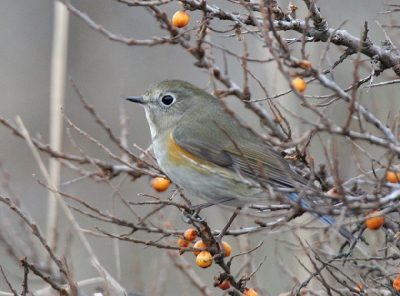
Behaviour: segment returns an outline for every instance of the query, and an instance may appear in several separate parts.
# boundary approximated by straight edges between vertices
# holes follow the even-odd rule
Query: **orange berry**
[[[196,263],[199,267],[206,268],[212,265],[212,256],[210,252],[206,251],[203,251],[199,253],[196,258]]]
[[[299,61],[299,66],[303,69],[310,69],[311,67],[311,62],[307,60],[303,60]]]
[[[223,248],[225,251],[225,257],[229,257],[231,254],[232,249],[230,245],[227,242],[223,241],[221,243]],[[218,250],[219,254],[221,251],[219,248]]]
[[[339,196],[338,191],[336,187],[334,187],[332,188],[326,192],[327,194],[332,195]]]
[[[177,244],[181,247],[189,247],[190,243],[190,242],[183,238],[179,238]]]
[[[399,183],[400,179],[400,173],[398,172],[391,171],[387,171],[386,175],[386,179],[390,182],[393,183]]]
[[[370,229],[373,230],[375,230],[381,227],[384,223],[384,217],[380,216],[378,216],[376,217],[370,218],[365,221],[366,226]],[[376,215],[379,211],[377,210],[375,210],[373,211],[366,216]]]
[[[152,184],[154,189],[159,192],[163,192],[163,191],[167,190],[170,184],[170,180],[159,177],[155,177],[153,180]]]
[[[242,293],[246,296],[257,296],[258,294],[256,291],[250,288],[245,288],[244,292]]]
[[[363,286],[361,283],[356,286],[354,288],[357,292],[361,292],[363,290]]]
[[[294,79],[293,78],[292,83],[293,85],[298,91],[303,92],[306,88],[307,85],[303,78],[298,77]]]
[[[222,283],[218,285],[218,289],[219,288],[223,290],[226,290],[230,288],[231,284],[230,286],[230,282],[229,279],[225,279]]]
[[[190,19],[190,15],[186,12],[182,10],[180,10],[175,13],[172,18],[172,24],[177,27],[184,27],[188,24]]]
[[[197,234],[195,229],[187,229],[184,234],[184,238],[188,241],[190,242],[194,241],[197,237]]]
[[[193,248],[197,248],[202,249],[209,247],[209,245],[205,243],[201,240],[197,241],[194,245]],[[198,256],[199,255],[201,251],[195,251],[194,254],[196,256]]]
[[[394,289],[398,291],[400,291],[400,275],[394,280],[393,285]]]

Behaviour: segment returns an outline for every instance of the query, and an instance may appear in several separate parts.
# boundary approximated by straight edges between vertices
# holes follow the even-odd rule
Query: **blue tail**
[[[316,217],[326,225],[328,226],[332,226],[336,221],[334,218],[328,215],[320,215],[314,212],[310,212],[312,215]],[[352,234],[346,227],[342,226],[338,230],[340,235],[341,235],[347,240],[351,243],[355,240],[354,236]],[[286,193],[286,194],[292,201],[297,202],[298,202],[298,194],[296,193]],[[310,206],[305,200],[301,200],[301,206],[305,208],[310,209]]]

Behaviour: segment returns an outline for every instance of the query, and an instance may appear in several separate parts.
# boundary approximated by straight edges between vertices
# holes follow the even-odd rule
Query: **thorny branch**
[[[230,281],[229,295],[239,295],[263,267],[265,256],[255,264],[249,264],[237,269],[234,264],[243,258],[251,262],[267,237],[286,232],[293,233],[297,243],[278,242],[291,252],[306,254],[298,263],[309,275],[302,280],[281,262],[280,267],[292,280],[294,289],[286,295],[299,295],[307,291],[315,295],[363,295],[367,293],[398,293],[392,284],[398,272],[400,240],[399,230],[400,186],[386,181],[385,175],[388,171],[396,174],[399,170],[396,160],[400,155],[400,146],[398,138],[399,118],[394,118],[388,123],[362,103],[359,96],[361,87],[369,89],[399,83],[399,79],[372,84],[372,79],[389,69],[400,77],[400,54],[392,41],[384,40],[381,46],[374,44],[368,35],[369,29],[367,21],[361,37],[356,37],[346,30],[330,27],[327,18],[314,1],[303,0],[309,14],[298,18],[298,7],[291,4],[286,12],[279,7],[277,1],[230,0],[232,9],[221,9],[209,1],[187,0],[180,2],[184,11],[202,11],[202,18],[192,29],[175,27],[162,7],[169,4],[171,0],[149,1],[116,0],[132,9],[143,6],[152,15],[165,35],[140,40],[112,32],[75,7],[69,0],[59,0],[75,15],[109,39],[133,46],[177,45],[192,55],[196,67],[208,70],[216,97],[221,98],[232,95],[240,99],[244,106],[253,112],[268,131],[262,138],[270,141],[280,150],[297,146],[282,152],[299,172],[328,192],[299,192],[312,198],[316,195],[327,201],[326,205],[315,204],[308,208],[293,204],[279,203],[279,190],[270,204],[252,205],[243,216],[251,218],[245,222],[235,215],[226,223],[215,227],[206,219],[199,218],[190,201],[179,188],[166,199],[148,194],[141,195],[144,200],[130,202],[118,192],[122,206],[129,209],[135,218],[125,218],[67,192],[57,191],[71,209],[92,221],[94,230],[84,230],[87,234],[153,248],[166,253],[171,261],[202,295],[211,295],[211,289],[182,256],[185,252],[210,251],[212,260],[221,270],[214,278],[214,286],[218,287],[226,280]],[[93,180],[106,184],[115,192],[121,188],[110,183],[119,177],[135,180],[144,177],[164,177],[148,150],[140,148],[142,155],[138,156],[129,149],[124,118],[120,139],[74,84],[75,90],[84,107],[110,138],[110,143],[103,144],[76,125],[65,115],[65,119],[71,128],[79,133],[80,139],[89,140],[105,154],[104,159],[95,158],[84,152],[69,132],[68,136],[78,155],[59,152],[37,139],[30,138],[37,149],[58,160],[67,168],[77,174],[78,178],[65,184],[72,186],[79,180]],[[60,260],[57,250],[51,249],[37,226],[13,198],[0,193],[0,201],[21,218],[39,240],[41,246],[56,265],[59,273],[50,274],[50,268],[28,262],[29,255],[21,258],[24,274],[22,295],[28,294],[29,270],[63,296],[78,290],[66,260]],[[351,229],[357,240],[349,246],[346,242],[337,251],[330,247],[331,241],[328,235],[309,244],[295,230],[316,230],[315,226],[306,222],[293,227],[288,221],[306,211],[338,217],[337,227],[344,225]],[[368,171],[359,165],[360,174],[351,180],[341,180],[337,143],[339,136],[367,158],[371,167]],[[176,220],[164,217],[165,209],[178,216],[181,212],[192,217],[191,225],[202,240],[209,245],[205,248],[176,245],[174,239],[183,238],[185,229],[178,229]],[[253,67],[267,62],[274,64],[289,88],[275,95],[270,94]],[[220,249],[219,237],[249,238],[262,231],[267,233],[255,247],[242,249],[228,260]],[[385,239],[373,253],[363,248],[372,240],[364,237],[366,219],[385,217],[381,234]],[[242,86],[225,71],[213,54],[213,48],[236,58],[244,73]],[[330,135],[331,146],[322,143],[328,162],[329,171],[325,165],[315,168],[307,149],[310,142],[325,135]],[[353,82],[345,89],[333,79],[333,72],[351,58],[355,58],[352,70]],[[294,76],[307,78],[307,83],[318,83],[331,93],[327,95],[306,95],[292,84]],[[311,112],[315,117],[304,118],[285,108],[278,100],[290,93],[294,94],[304,109]],[[226,49],[212,41],[214,34],[227,34],[227,38],[235,37],[244,44],[244,53],[238,53],[230,47]],[[308,46],[311,42],[327,43],[318,65],[309,62]],[[8,250],[9,256],[13,258],[26,253],[22,247],[13,246],[7,239],[13,232],[0,231],[0,241]],[[321,70],[330,48],[332,43],[345,52],[327,69]],[[285,113],[301,120],[309,128],[301,136],[294,135]],[[250,35],[269,54],[269,58],[251,56],[248,44]],[[328,111],[330,106],[347,106],[346,122],[337,122]],[[265,94],[263,99],[252,99],[251,79],[255,81]],[[0,116],[0,123],[21,138],[23,133],[10,121]],[[216,19],[224,22],[226,30],[217,30],[213,26]],[[0,266],[3,276],[13,295],[17,294]],[[361,66],[369,70],[369,75],[362,79],[359,73]],[[312,290],[311,281],[318,281],[323,291]],[[296,43],[301,45],[301,57],[297,57],[293,48]],[[282,38],[281,31],[293,32],[294,38]],[[384,13],[395,13],[400,11],[394,4]],[[381,148],[381,156],[373,158],[372,149]],[[270,112],[260,104],[263,100],[268,100]],[[214,81],[219,81],[226,89],[218,90]],[[380,210],[371,216],[365,215],[375,209]],[[239,7],[247,13],[235,12]],[[194,42],[190,35],[195,31]],[[236,113],[226,108],[235,117]],[[53,190],[39,181],[45,188]]]

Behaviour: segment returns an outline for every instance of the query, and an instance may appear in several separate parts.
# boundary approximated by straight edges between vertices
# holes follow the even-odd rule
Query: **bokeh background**
[[[140,154],[133,147],[133,142],[145,149],[150,143],[149,132],[143,109],[123,100],[124,96],[141,94],[152,84],[165,79],[183,79],[204,88],[208,85],[209,77],[207,72],[194,66],[195,59],[178,45],[132,46],[109,40],[75,15],[70,15],[67,72],[81,92],[118,135],[121,108],[125,108],[129,121],[129,146],[135,153]],[[53,1],[9,0],[0,0],[0,116],[14,121],[16,116],[20,116],[31,134],[47,144],[49,136],[49,90],[53,19]],[[0,154],[2,169],[10,174],[9,184],[16,196],[21,199],[23,209],[28,210],[32,219],[45,230],[47,191],[37,183],[33,175],[43,180],[37,165],[24,141],[13,135],[4,127],[0,125]],[[110,255],[113,249],[113,242],[109,239],[88,237],[102,263],[127,289],[134,291],[146,290],[147,280],[157,273],[156,262],[163,261],[163,251],[124,242],[119,245],[121,256],[121,274],[117,272],[114,256]],[[148,39],[154,36],[166,36],[146,9],[129,7],[117,1],[105,0],[90,1],[84,0],[73,0],[72,4],[111,32],[136,39]],[[386,2],[373,0],[329,1],[324,0],[317,2],[331,27],[337,27],[346,21],[342,28],[359,37],[367,20],[369,24],[371,41],[378,44],[386,37],[376,22],[389,24],[389,16],[379,13],[386,9]],[[104,132],[82,106],[71,84],[67,81],[64,112],[76,125],[95,138],[117,151]],[[61,186],[62,190],[79,196],[105,210],[110,209],[117,204],[109,186],[90,181]],[[361,91],[361,97],[367,107],[378,111],[384,120],[390,110],[397,114],[398,106],[394,86],[386,88],[386,94],[374,89]],[[280,276],[280,272],[273,262],[276,245],[265,243],[262,254],[270,256],[260,273],[271,296],[290,289]],[[85,252],[73,238],[71,254],[76,280],[97,276],[95,269],[89,263]],[[275,64],[267,64],[254,70],[271,94],[288,89],[286,82],[280,81]],[[181,276],[173,277],[171,273],[166,278],[168,289],[165,295],[198,295],[191,291],[189,282]],[[9,258],[5,249],[0,247],[0,263],[18,289],[22,274],[21,268]],[[122,193],[126,199],[135,200],[140,192],[155,193],[149,186],[149,178],[145,177],[123,187]],[[76,133],[71,133],[82,150],[94,157],[110,159],[103,151]],[[351,62],[346,61],[345,65],[334,71],[334,78],[343,88],[352,82]],[[236,52],[243,53],[243,44],[234,38],[228,38],[214,33],[212,41]],[[241,116],[261,132],[257,119],[234,98],[227,100]],[[235,57],[227,56],[227,68],[230,76],[240,84],[243,79],[243,71]],[[66,246],[70,228],[64,216],[60,213],[60,240]],[[305,117],[297,102],[289,95],[281,102],[288,108]],[[260,57],[269,56],[257,45],[249,38],[249,50]],[[328,57],[332,63],[342,53],[343,49],[331,45]],[[82,228],[93,229],[94,221],[77,213]],[[62,168],[61,183],[67,182],[77,177],[75,173]],[[326,44],[313,46],[311,60],[317,61]],[[0,205],[2,215],[15,224],[18,220],[4,205]],[[170,16],[182,6],[174,1],[163,7]],[[358,174],[356,167],[342,167],[344,179]],[[223,220],[228,217],[229,212],[213,209],[207,215],[211,218],[216,215]],[[265,96],[255,82],[251,81],[253,99]],[[63,152],[78,153],[64,135]],[[311,146],[317,162],[324,161],[323,155],[317,146]],[[190,26],[194,27],[202,15],[198,12],[192,12]],[[304,17],[304,2],[293,0],[293,4],[299,6],[298,17]],[[221,52],[215,48],[214,53],[219,67],[224,68]],[[350,146],[344,142],[341,152],[344,158],[349,157]],[[212,279],[208,272],[199,272],[205,275],[205,281],[211,287]],[[222,1],[213,1],[218,7],[229,7],[229,3]],[[225,23],[215,20],[215,28],[227,28]],[[310,92],[324,91],[317,85],[311,85]],[[31,289],[41,287],[40,280],[32,282]],[[286,32],[285,37],[300,37],[296,32]],[[0,291],[6,291],[4,280],[0,277]],[[293,126],[294,131],[301,134],[302,124]],[[289,1],[278,1],[282,8],[288,7]],[[341,110],[332,110],[340,120]],[[184,227],[177,217],[176,227]],[[94,291],[93,285],[85,290],[90,293]],[[367,68],[360,71],[366,76],[369,72]],[[222,295],[221,291],[214,289],[215,295]],[[121,215],[130,216],[126,211],[121,210]],[[258,242],[262,237],[261,233],[254,239]],[[399,36],[389,35],[395,42]],[[47,155],[42,154],[43,160],[48,161]],[[188,260],[195,261],[187,253]],[[380,81],[379,76],[374,82]]]

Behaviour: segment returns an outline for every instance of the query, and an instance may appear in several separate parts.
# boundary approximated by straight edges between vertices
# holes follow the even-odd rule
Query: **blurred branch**
[[[368,21],[359,39],[340,27],[332,29],[314,1],[303,0],[308,12],[301,20],[297,7],[291,3],[286,12],[280,8],[277,1],[231,0],[226,2],[228,9],[222,9],[209,1],[187,0],[179,2],[183,10],[202,12],[195,26],[180,28],[175,26],[164,9],[170,0],[148,1],[115,0],[132,8],[141,7],[151,14],[149,20],[159,25],[165,36],[147,37],[140,40],[113,33],[71,4],[69,0],[60,1],[75,15],[92,28],[111,40],[132,46],[176,45],[183,52],[190,53],[197,67],[208,72],[213,93],[219,99],[232,95],[237,97],[268,130],[268,135],[260,137],[273,143],[298,172],[316,187],[312,190],[298,190],[301,195],[313,201],[308,208],[297,202],[289,204],[280,196],[286,192],[277,188],[264,188],[272,197],[268,202],[250,205],[240,213],[235,213],[229,221],[216,223],[199,217],[198,208],[184,194],[178,186],[167,198],[151,193],[140,194],[141,199],[132,201],[121,193],[124,185],[131,193],[139,177],[164,177],[149,150],[134,146],[142,154],[138,156],[129,150],[128,135],[128,120],[123,109],[120,115],[120,130],[116,133],[72,81],[77,96],[94,121],[99,125],[108,141],[101,142],[78,126],[64,114],[64,118],[71,129],[79,134],[78,140],[67,129],[67,136],[77,155],[63,152],[57,145],[46,144],[30,136],[19,118],[19,127],[0,116],[0,123],[17,136],[26,140],[47,181],[36,180],[56,197],[92,263],[101,276],[86,283],[104,283],[104,295],[126,295],[127,291],[101,264],[86,236],[129,243],[142,248],[150,247],[166,254],[159,262],[154,261],[155,276],[146,278],[146,282],[154,281],[149,294],[163,294],[172,273],[170,265],[202,295],[211,295],[210,274],[205,278],[182,256],[197,251],[210,252],[209,262],[218,265],[213,285],[219,287],[228,281],[227,295],[238,295],[255,282],[264,295],[269,291],[257,277],[265,266],[265,254],[261,251],[263,242],[277,234],[285,232],[292,234],[293,242],[278,239],[275,259],[293,290],[281,295],[355,295],[396,293],[393,283],[399,259],[400,178],[398,160],[400,153],[399,133],[400,117],[380,114],[361,99],[360,89],[382,87],[399,83],[400,79],[373,83],[373,78],[389,68],[400,77],[400,53],[385,31],[382,46],[375,45],[369,38]],[[0,201],[7,206],[4,212],[15,212],[20,218],[20,228],[2,217],[0,241],[14,261],[23,254],[23,295],[28,294],[28,270],[33,271],[46,285],[38,294],[52,290],[62,294],[79,294],[82,282],[75,279],[69,256],[71,240],[66,241],[64,260],[60,259],[59,248],[47,242],[32,218],[21,209],[19,199],[0,193]],[[346,224],[357,239],[350,244],[341,242],[335,235],[336,244],[326,232],[318,231],[322,239],[309,240],[310,236],[296,233],[322,230],[308,221],[294,225],[289,221],[305,212],[337,217],[336,229]],[[78,176],[61,184],[70,187],[63,192],[55,187],[43,165],[37,149]],[[110,190],[111,208],[86,199],[77,189],[76,184],[89,179],[106,186]],[[257,65],[263,70],[266,63],[274,63],[277,75],[287,88],[272,95]],[[343,162],[340,156],[342,142],[351,144],[351,163],[344,163],[345,170],[354,164],[358,170],[355,176],[342,181],[340,167]],[[181,216],[206,246],[199,249],[193,245],[194,241],[186,241],[185,232],[173,218]],[[225,249],[221,250],[222,238],[229,236],[247,240],[242,245],[238,239],[238,252],[229,259],[225,257]],[[299,89],[293,82],[294,77],[301,78],[306,86],[312,83],[321,85],[327,94],[321,95]],[[235,38],[242,45],[242,54],[235,48],[225,48],[211,39],[216,35],[225,38]],[[319,167],[307,150],[318,139],[326,159]],[[335,70],[347,63],[353,64],[346,70],[352,80],[343,87],[334,78]],[[298,106],[312,115],[303,116],[286,107],[280,100],[291,92]],[[297,267],[303,268],[308,274],[303,276],[280,260],[282,249],[293,258],[298,258]],[[83,149],[82,140],[91,142],[105,157],[94,157]],[[231,60],[242,71],[243,81],[234,81],[229,72]],[[381,217],[384,223],[369,236],[366,221]],[[313,41],[326,43],[320,56],[309,58]],[[331,64],[329,57],[332,44],[342,47],[344,52]],[[82,229],[72,211],[80,213],[94,228]],[[251,56],[250,38],[268,57]],[[307,128],[301,135],[294,135],[299,129],[290,125],[291,116]],[[253,98],[252,82],[264,93],[264,99]],[[43,248],[47,262],[51,259],[59,270],[51,270],[40,257]],[[343,110],[343,120],[335,119],[330,109]],[[41,243],[36,246],[30,239],[29,228]],[[17,294],[1,269],[12,296]],[[114,260],[126,260],[130,257],[113,253]],[[255,233],[262,235],[259,245],[254,246]],[[290,31],[296,35],[282,38],[281,31]],[[237,113],[226,106],[226,111],[239,120]],[[387,13],[397,13],[397,6],[389,6]],[[222,52],[222,60],[212,51],[216,48]],[[238,172],[236,182],[243,182],[242,172]],[[267,100],[269,111],[260,104],[262,100]],[[311,282],[317,282],[320,290],[313,289]],[[394,173],[394,182],[384,175]],[[183,240],[183,245],[173,242],[175,238]],[[265,179],[261,171],[252,173]],[[208,169],[210,174],[220,174],[212,169]],[[134,186],[125,185],[130,178]],[[135,269],[135,278],[142,271]],[[3,187],[10,193],[7,182]],[[249,125],[247,129],[256,134]],[[206,166],[195,164],[206,170]],[[367,74],[359,74],[366,69]]]
[[[329,27],[327,22],[321,15],[314,2],[304,0],[313,16],[314,26],[309,28],[304,20],[292,19],[290,16],[291,11],[284,13],[276,13],[278,10],[271,10],[276,19],[271,22],[275,30],[279,31],[281,30],[286,31],[291,30],[303,33],[306,28],[305,35],[312,38],[316,41],[320,41],[324,42],[328,40],[336,45],[346,47],[353,53],[360,52],[371,58],[374,63],[378,63],[375,68],[374,74],[378,75],[386,69],[392,69],[398,77],[400,74],[400,55],[398,51],[393,48],[388,48],[385,42],[380,47],[374,44],[367,38],[363,41],[359,38],[355,37],[345,30],[337,30]],[[215,18],[234,22],[245,28],[248,26],[257,26],[257,22],[263,23],[262,19],[251,14],[247,16],[223,10],[217,7],[215,4],[211,5],[199,0],[185,0],[183,3],[184,8],[188,10],[201,10],[211,19]],[[71,4],[69,0],[59,0],[64,3],[71,12],[79,17],[90,25],[90,27],[104,34],[111,40],[118,41],[131,45],[154,45],[168,43],[177,43],[173,39],[162,37],[153,37],[147,40],[139,40],[112,33],[102,26],[97,24],[88,16],[80,11]],[[183,35],[179,35],[179,30],[168,22],[163,21],[167,28],[171,33],[172,38],[178,37],[181,44]],[[156,12],[159,19],[165,19],[166,14],[158,10],[155,5],[150,5],[149,8]],[[239,3],[249,10],[258,11],[254,5],[249,5],[247,1]],[[142,6],[144,2],[138,1],[136,5],[135,2],[129,2],[129,6]],[[223,83],[230,88],[231,83]],[[222,83],[226,79],[218,78]]]
[[[51,63],[50,98],[50,146],[56,150],[60,150],[62,141],[62,120],[60,112],[60,107],[64,105],[66,72],[68,41],[69,15],[68,9],[59,2],[54,2],[53,38]],[[56,247],[57,241],[56,232],[57,226],[58,208],[57,199],[52,192],[48,192],[47,229],[46,231],[49,243],[52,247]],[[55,159],[50,157],[49,164],[49,170],[51,181],[55,186],[59,186],[60,176],[60,172],[61,164]]]

